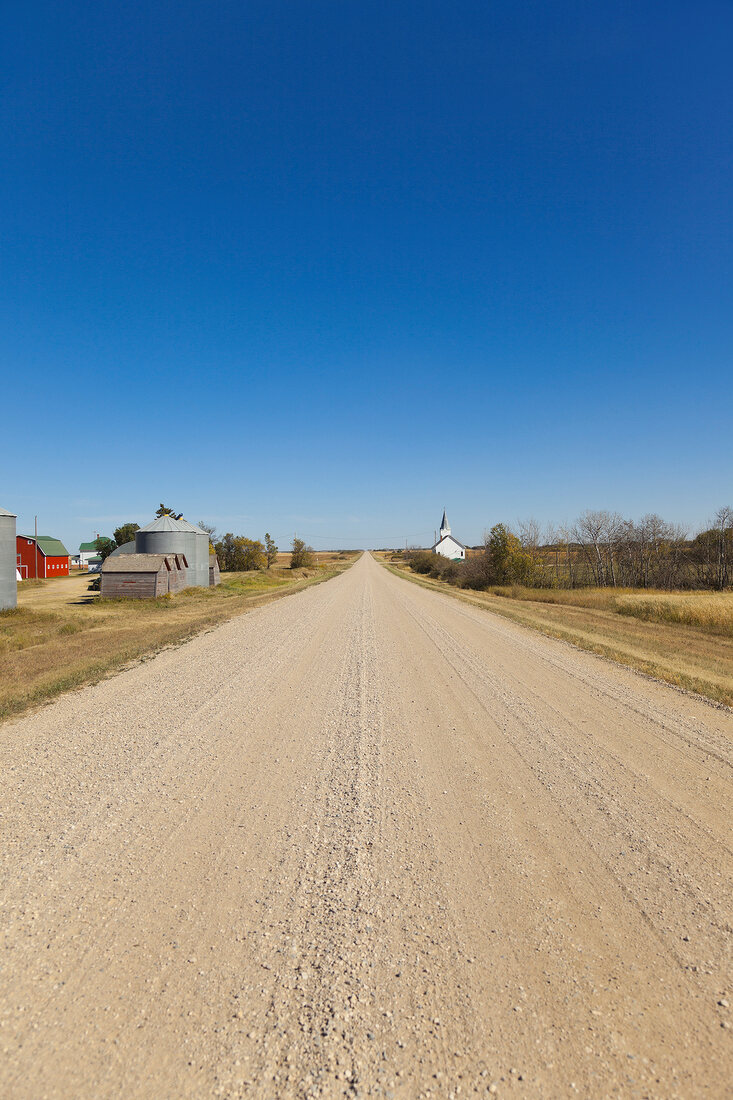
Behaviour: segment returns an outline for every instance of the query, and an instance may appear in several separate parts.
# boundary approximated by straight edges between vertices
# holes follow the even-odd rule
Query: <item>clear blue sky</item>
[[[224,529],[259,537],[267,529],[284,544],[296,529],[317,546],[429,542],[445,505],[457,537],[472,544],[494,522],[525,517],[571,519],[585,508],[613,508],[633,517],[652,510],[694,528],[733,496],[733,202],[733,8],[729,3],[545,2],[298,0],[90,0],[69,4],[31,2],[4,9],[1,54],[0,505],[75,546],[126,519],[147,523],[160,501]]]

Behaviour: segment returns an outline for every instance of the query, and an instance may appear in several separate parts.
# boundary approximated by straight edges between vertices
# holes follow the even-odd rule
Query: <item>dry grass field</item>
[[[176,595],[153,600],[104,600],[88,589],[89,575],[26,582],[18,586],[18,608],[0,612],[0,718],[11,716],[71,688],[98,680],[129,662],[148,655],[261,604],[334,576],[352,564],[358,554],[319,553],[316,568],[292,571],[287,566],[288,554],[269,571],[222,575],[222,585],[212,589],[193,588]]]
[[[678,686],[700,694],[716,702],[733,706],[733,593],[688,592],[672,593],[622,589],[541,590],[516,587],[494,588],[486,593],[459,589],[440,581],[414,574],[387,555],[377,555],[390,569],[425,587],[441,590],[462,601],[485,607],[505,617]]]
[[[718,593],[706,591],[668,592],[654,590],[595,588],[568,590],[545,590],[512,586],[491,588],[491,595],[528,602],[604,610],[650,622],[683,625],[698,628],[706,633],[733,638],[733,592]]]

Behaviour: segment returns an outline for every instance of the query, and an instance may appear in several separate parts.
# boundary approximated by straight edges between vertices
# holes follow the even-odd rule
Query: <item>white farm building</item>
[[[431,548],[434,553],[439,554],[453,561],[463,561],[466,557],[466,547],[451,534],[451,529],[444,509],[438,540]]]

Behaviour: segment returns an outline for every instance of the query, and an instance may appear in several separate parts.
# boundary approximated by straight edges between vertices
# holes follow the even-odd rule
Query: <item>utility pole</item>
[[[34,518],[34,536],[35,558],[35,579],[38,579],[38,547],[37,524],[37,514]]]

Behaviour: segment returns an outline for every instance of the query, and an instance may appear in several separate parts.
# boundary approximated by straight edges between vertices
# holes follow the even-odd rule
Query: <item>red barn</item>
[[[31,579],[69,576],[69,553],[59,540],[49,536],[38,536],[16,535],[17,568],[22,580]]]

